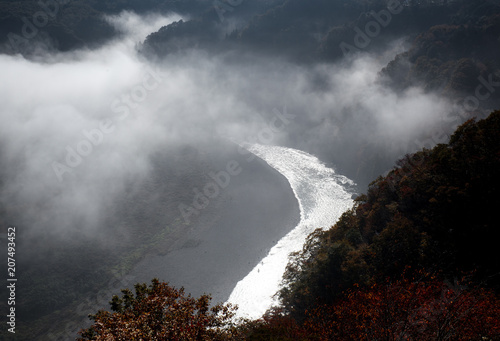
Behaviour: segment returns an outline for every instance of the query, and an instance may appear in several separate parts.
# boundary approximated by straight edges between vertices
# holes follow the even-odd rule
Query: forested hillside
[[[495,111],[487,119],[477,122],[470,120],[458,128],[448,143],[404,157],[387,176],[379,178],[370,185],[368,193],[357,198],[355,208],[344,214],[336,225],[327,231],[318,231],[312,235],[301,253],[294,256],[285,276],[285,286],[280,295],[286,313],[302,322],[310,312],[322,305],[335,305],[344,298],[346,290],[361,288],[362,292],[373,285],[379,285],[387,279],[394,284],[404,273],[407,283],[413,283],[420,277],[425,284],[426,278],[422,273],[452,282],[465,275],[470,275],[468,285],[494,289],[498,293],[500,286],[500,258],[496,246],[500,233],[496,209],[499,203],[497,196],[500,186],[498,174],[500,167],[500,111]]]
[[[200,305],[192,306],[180,326],[178,316],[191,299],[181,295],[179,303],[170,302],[173,289],[168,289],[167,301],[158,300],[160,288],[169,288],[154,281],[150,287],[136,285],[136,295],[126,290],[122,298],[115,296],[112,302],[112,313],[100,312],[93,317],[97,323],[83,334],[83,340],[101,340],[110,335],[134,335],[138,333],[150,333],[150,340],[169,340],[178,335],[179,339],[194,340],[198,334],[204,339],[235,340],[367,340],[390,339],[451,340],[497,340],[500,336],[500,258],[496,246],[500,233],[497,214],[500,160],[500,111],[495,111],[487,119],[477,122],[470,120],[460,126],[451,138],[450,142],[406,156],[387,176],[378,178],[370,186],[367,194],[358,197],[354,208],[343,215],[336,225],[327,230],[318,230],[310,236],[302,252],[293,255],[285,276],[284,287],[279,294],[282,304],[259,320],[246,322],[236,327],[230,322],[232,307],[218,305],[213,312],[224,311],[217,321],[208,312],[207,297],[200,297]],[[153,310],[158,317],[131,328]],[[167,327],[174,322],[176,334]],[[213,330],[212,325],[226,328]],[[205,322],[198,322],[201,315]]]
[[[81,338],[92,340],[110,338],[139,339],[352,340],[402,339],[445,340],[500,340],[500,256],[497,250],[499,231],[500,111],[491,112],[500,106],[500,0],[0,0],[1,113],[4,123],[0,139],[0,218],[4,226],[17,226],[17,335],[1,332],[16,340],[74,339],[88,313],[102,308],[119,287],[144,280],[129,274],[158,260],[145,277],[176,280],[226,298],[234,287],[300,219],[297,194],[280,172],[249,153],[239,146],[256,143],[291,148],[317,157],[327,168],[354,181],[360,196],[334,227],[318,225],[301,252],[292,255],[278,296],[282,304],[257,321],[233,324],[231,307],[220,305],[213,311],[208,295],[196,299],[155,280],[113,299],[112,312],[96,314],[92,323],[107,327],[88,329]],[[212,175],[227,171],[230,159],[246,169],[230,184]],[[102,134],[94,129],[103,122],[116,122],[117,133]],[[9,311],[7,286],[0,290],[0,311]],[[199,275],[199,268],[211,273],[212,287],[206,289],[209,276]],[[64,166],[64,182],[61,175],[53,165]],[[184,279],[177,269],[191,270]],[[225,259],[235,267],[220,266]],[[224,286],[212,279],[225,278]]]
[[[267,2],[267,7],[247,11],[245,2],[238,6],[224,7],[221,13],[214,7],[197,16],[168,25],[149,35],[140,47],[142,53],[160,61],[167,56],[194,50],[202,50],[229,60],[235,58],[248,59],[249,63],[255,62],[254,57],[264,55],[305,65],[340,63],[348,67],[353,60],[366,57],[383,61],[377,81],[401,95],[416,88],[450,101],[461,118],[458,122],[449,123],[453,118],[445,118],[444,131],[451,135],[453,124],[460,124],[472,116],[483,117],[500,105],[498,64],[500,47],[499,5],[493,1],[484,0],[428,1],[360,1],[289,0]],[[434,137],[422,135],[407,146],[384,146],[383,151],[377,146],[359,139],[355,141],[346,139],[338,142],[343,147],[320,157],[333,160],[340,172],[354,179],[363,189],[377,175],[387,170],[396,158],[422,147],[417,143]],[[318,77],[317,86],[327,88],[329,84]],[[354,118],[359,111],[344,113]],[[403,149],[403,153],[394,153],[392,149]]]
[[[199,0],[184,0],[180,1],[170,0],[165,1],[155,0],[140,1],[136,0],[125,0],[121,1],[107,0],[103,1],[87,0],[65,1],[47,1],[26,0],[22,1],[0,1],[0,52],[11,54],[20,53],[27,56],[32,56],[45,50],[68,51],[76,48],[95,47],[108,41],[118,34],[104,19],[104,15],[113,15],[125,10],[141,13],[148,13],[163,14],[171,12],[189,15],[198,14],[206,8],[206,2]]]
[[[82,0],[65,3],[28,1],[0,1],[0,51],[11,54],[20,53],[30,57],[45,50],[67,51],[76,48],[95,47],[108,41],[119,34],[103,17],[125,10],[153,14],[177,13],[187,18],[162,28],[148,37],[141,48],[144,53],[160,56],[192,48],[201,48],[221,53],[236,48],[302,61],[334,61],[362,52],[381,53],[391,46],[395,39],[405,39],[410,48],[399,55],[382,71],[397,89],[422,84],[430,91],[440,91],[449,95],[461,95],[474,90],[480,76],[486,78],[495,72],[499,60],[498,49],[500,31],[499,18],[499,6],[494,1],[482,0],[467,1],[461,0],[444,2],[438,1],[346,1],[304,0],[235,2],[231,4],[198,0],[174,1],[101,1]],[[487,100],[498,99],[498,93]]]
[[[497,79],[500,56],[500,14],[496,6],[488,2],[480,4],[473,2],[466,4],[446,22],[434,26],[422,32],[413,40],[411,48],[407,51],[396,56],[383,71],[391,80],[395,87],[404,88],[411,86],[423,85],[427,91],[436,91],[449,96],[464,96],[475,93],[477,87],[493,78]],[[477,97],[481,97],[481,101],[486,101],[491,103],[493,99],[498,100],[499,94],[491,86],[476,93]],[[495,87],[497,82],[492,82]]]

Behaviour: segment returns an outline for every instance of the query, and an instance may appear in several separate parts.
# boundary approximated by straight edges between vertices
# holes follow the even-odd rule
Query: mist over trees
[[[236,58],[252,60],[263,55],[307,65],[318,63],[346,63],[368,55],[382,62],[377,82],[401,95],[416,88],[421,89],[426,93],[449,99],[453,113],[445,114],[445,128],[436,128],[449,136],[453,131],[449,126],[455,127],[474,115],[484,117],[499,105],[498,78],[498,50],[500,32],[498,6],[494,1],[481,0],[473,1],[318,1],[310,2],[291,0],[276,4],[270,4],[268,9],[243,21],[235,18],[245,12],[244,4],[224,11],[223,19],[215,20],[216,8],[190,20],[178,21],[149,35],[140,49],[153,59],[162,58],[171,54],[200,48],[230,61]],[[307,146],[308,150],[332,160],[341,171],[353,177],[364,187],[377,175],[387,170],[394,159],[423,147],[417,143],[433,137],[421,135],[397,155],[388,150],[391,146],[374,145],[380,141],[349,141],[344,147],[330,153],[315,146]],[[357,146],[349,154],[361,153],[370,166],[359,165],[366,162],[360,160],[345,162],[350,156],[342,154],[342,150],[349,150],[353,143]],[[313,85],[320,88],[328,88],[330,82],[317,75]],[[459,121],[451,123],[455,114],[464,118]],[[356,116],[350,109],[345,109],[345,115]],[[400,51],[387,58],[389,51]],[[334,124],[339,127],[348,123]]]
[[[499,259],[494,245],[499,233],[493,211],[497,202],[495,194],[500,184],[495,171],[499,165],[499,134],[500,112],[491,113],[489,118],[476,123],[472,120],[465,123],[452,135],[449,144],[441,144],[430,150],[426,149],[403,158],[392,171],[372,182],[366,194],[357,198],[355,207],[343,215],[332,229],[313,234],[301,253],[292,257],[285,278],[285,287],[280,293],[283,304],[292,315],[302,316],[318,303],[331,304],[347,289],[355,285],[366,285],[387,278],[397,278],[401,273],[421,269],[438,273],[445,278],[456,278],[465,273],[473,273],[473,280],[478,284],[499,289]]]
[[[496,111],[483,121],[470,120],[458,128],[448,143],[405,157],[387,176],[378,178],[371,184],[367,194],[357,198],[355,207],[344,214],[331,229],[312,233],[302,252],[293,255],[284,278],[283,289],[279,292],[281,305],[271,310],[261,319],[254,321],[240,321],[237,326],[230,323],[230,307],[216,305],[211,311],[223,311],[218,317],[208,315],[207,296],[194,300],[155,279],[148,290],[145,284],[136,286],[136,297],[128,290],[123,290],[123,297],[114,296],[110,303],[113,312],[100,311],[91,318],[96,322],[91,328],[82,331],[83,340],[103,340],[108,336],[118,337],[144,335],[151,340],[198,339],[237,340],[332,340],[414,338],[425,340],[466,340],[495,339],[500,336],[500,309],[498,293],[500,286],[500,261],[495,245],[500,234],[494,210],[498,203],[496,199],[500,184],[496,171],[500,165],[500,112]]]
[[[64,339],[85,326],[86,314],[102,309],[117,290],[134,285],[122,279],[144,258],[200,246],[199,233],[217,226],[228,207],[271,219],[271,212],[254,213],[252,209],[270,204],[282,209],[295,203],[293,196],[276,205],[276,195],[288,196],[284,177],[271,184],[271,177],[280,177],[258,161],[250,166],[233,142],[257,142],[276,117],[275,109],[286,107],[293,119],[267,142],[307,151],[358,183],[358,192],[365,192],[332,229],[312,234],[303,252],[292,257],[280,296],[283,305],[255,322],[242,325],[238,335],[255,341],[272,335],[279,339],[307,339],[308,335],[349,339],[341,330],[353,325],[359,307],[362,321],[352,335],[368,338],[383,335],[365,316],[386,316],[388,296],[397,306],[387,331],[405,319],[401,305],[412,302],[417,325],[446,320],[443,314],[448,308],[464,318],[452,322],[464,339],[478,334],[498,337],[498,255],[494,251],[498,233],[496,226],[499,113],[489,114],[500,107],[500,5],[497,0],[402,1],[392,0],[144,0],[106,0],[44,1],[0,1],[0,62],[3,79],[0,89],[2,126],[0,136],[0,220],[19,227],[20,294],[18,339]],[[209,174],[225,169],[229,159],[245,166],[233,190],[222,191],[186,223],[178,209],[180,202],[192,206],[196,196],[212,179]],[[274,234],[253,253],[261,255],[287,228],[273,223]],[[298,212],[286,212],[281,225],[295,221]],[[227,205],[234,202],[248,203],[259,201],[253,208]],[[106,121],[111,133],[95,133]],[[470,312],[492,319],[482,324]],[[449,284],[465,274],[467,279],[456,286]],[[211,327],[203,323],[198,331],[206,333]],[[243,232],[263,232],[267,225]],[[409,287],[415,288],[415,295],[400,291]],[[203,296],[200,301],[205,310],[209,297]],[[449,300],[439,300],[440,293],[449,293]],[[372,336],[363,336],[360,330],[371,330]],[[59,176],[54,173],[54,162],[58,162]],[[422,331],[414,326],[409,335]],[[102,322],[113,315],[101,314]],[[140,287],[140,294],[153,288]],[[248,235],[247,242],[259,240]],[[155,282],[155,288],[168,286]]]

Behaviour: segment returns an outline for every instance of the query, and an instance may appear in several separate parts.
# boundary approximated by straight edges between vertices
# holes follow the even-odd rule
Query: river
[[[279,290],[281,281],[287,265],[289,254],[301,250],[309,234],[319,227],[325,229],[334,225],[343,212],[351,208],[353,204],[351,188],[356,184],[345,176],[336,174],[334,170],[324,165],[318,158],[305,152],[285,147],[254,144],[245,147],[280,173],[287,179],[298,201],[300,210],[300,221],[298,225],[279,241],[253,270],[236,285],[226,303],[238,304],[237,317],[242,317],[254,319],[261,317],[271,306],[277,303],[274,294]]]

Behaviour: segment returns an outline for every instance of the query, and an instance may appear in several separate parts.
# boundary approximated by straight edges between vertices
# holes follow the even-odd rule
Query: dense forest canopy
[[[107,336],[146,335],[151,340],[195,339],[246,340],[350,340],[354,339],[365,340],[404,338],[428,340],[468,340],[497,339],[500,335],[500,258],[495,246],[500,235],[495,209],[498,205],[500,157],[500,111],[495,111],[487,119],[477,122],[470,120],[459,127],[448,143],[407,156],[385,177],[380,177],[371,184],[367,194],[359,196],[353,209],[345,213],[332,228],[312,233],[302,252],[293,255],[285,276],[283,289],[279,293],[282,304],[257,321],[245,321],[236,326],[230,323],[230,306],[217,305],[212,309],[224,311],[219,317],[208,315],[207,297],[200,297],[198,302],[157,281],[147,288],[145,284],[136,286],[136,296],[124,289],[122,298],[116,296],[110,301],[113,313],[101,311],[91,318],[96,322],[90,329],[82,331],[83,340],[104,340]],[[176,315],[187,313],[180,326]],[[172,333],[190,333],[183,337]],[[180,308],[189,303],[190,309]],[[197,322],[201,315],[203,322]],[[209,337],[207,333],[217,333]]]
[[[297,255],[290,264],[285,280],[287,284],[280,294],[284,304],[290,312],[301,315],[318,301],[331,303],[346,289],[357,283],[369,283],[375,278],[397,277],[409,267],[437,272],[448,278],[473,271],[478,283],[499,289],[500,281],[499,256],[494,245],[499,235],[498,220],[494,213],[498,200],[496,196],[500,183],[497,174],[500,164],[500,112],[491,113],[488,119],[477,122],[470,120],[458,128],[448,143],[404,157],[387,176],[378,178],[370,186],[367,194],[357,198],[355,208],[345,213],[332,229],[325,231],[317,231],[310,239],[303,252]]]
[[[205,102],[215,102],[214,89],[223,93],[224,108],[253,103],[243,111],[246,130],[269,104],[260,101],[283,100],[279,105],[293,104],[290,146],[305,149],[358,183],[361,194],[333,228],[312,233],[302,251],[291,258],[279,296],[282,304],[259,320],[234,326],[230,318],[232,310],[222,305],[211,311],[209,295],[194,299],[162,282],[136,286],[135,296],[129,291],[113,299],[112,312],[98,312],[93,321],[107,324],[105,329],[88,329],[81,337],[96,340],[117,332],[157,333],[156,340],[170,339],[171,323],[182,329],[189,320],[189,337],[293,340],[298,339],[384,339],[395,333],[418,339],[474,339],[479,335],[492,339],[499,338],[500,259],[495,247],[499,236],[497,216],[500,160],[500,114],[497,110],[484,119],[493,109],[500,107],[500,4],[498,0],[142,0],[8,1],[0,1],[0,59],[39,63],[42,70],[112,45],[125,36],[109,18],[135,12],[149,19],[174,13],[182,18],[149,32],[134,47],[134,60],[157,66],[168,60],[177,72],[185,66],[199,87],[192,87],[189,99],[179,96],[178,122],[188,117],[186,103],[195,103],[197,119],[185,130],[217,132],[220,127],[207,125],[212,116],[229,122],[215,140],[192,143],[182,140],[174,149],[157,149],[148,160],[152,171],[141,181],[131,173],[124,176],[123,195],[108,208],[106,219],[89,223],[83,214],[68,218],[56,209],[57,222],[37,213],[50,206],[50,200],[22,201],[8,188],[14,182],[31,189],[17,172],[37,156],[35,145],[42,145],[49,139],[29,133],[28,144],[12,153],[8,124],[0,145],[0,161],[7,166],[0,169],[0,219],[6,224],[17,223],[25,252],[19,256],[26,266],[20,274],[19,306],[28,307],[17,315],[22,327],[17,336],[19,340],[49,338],[65,338],[81,327],[82,303],[88,311],[100,309],[87,299],[99,291],[100,303],[107,301],[110,284],[116,285],[145,255],[169,253],[193,226],[211,227],[221,216],[214,211],[232,198],[222,195],[210,202],[214,210],[193,218],[192,225],[181,220],[177,203],[193,201],[192,188],[201,188],[210,180],[208,174],[219,170],[221,153],[244,163],[245,156],[228,153],[221,141],[233,123]],[[421,124],[418,137],[398,140],[385,139],[402,122]],[[225,95],[234,89],[250,94],[241,103]],[[53,232],[30,230],[35,224],[27,217],[36,216],[36,224],[54,226]],[[348,97],[380,97],[379,101],[342,103]],[[24,82],[38,70],[34,68],[14,76]],[[378,105],[383,121],[371,116],[370,105]],[[76,95],[92,105],[100,102],[83,92]],[[167,304],[175,307],[172,316],[160,316]],[[14,95],[21,102],[30,103],[29,92]],[[37,178],[34,187],[48,193],[44,181]],[[372,83],[363,71],[376,66]],[[354,89],[342,83],[360,77]],[[153,310],[162,323],[147,318]],[[176,95],[181,86],[167,82],[164,78]],[[432,102],[420,106],[412,97]],[[241,72],[231,79],[230,74],[243,65]],[[197,241],[189,240],[181,247],[196,245]],[[452,319],[444,312],[451,311],[460,318]],[[392,167],[401,150],[406,154]],[[182,74],[178,84],[190,84]],[[404,101],[403,109],[389,107]],[[445,105],[451,112],[438,111]],[[263,91],[254,95],[252,87]],[[126,170],[128,163],[116,167]]]

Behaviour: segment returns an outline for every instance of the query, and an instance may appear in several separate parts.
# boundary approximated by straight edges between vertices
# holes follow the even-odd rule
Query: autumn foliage
[[[441,281],[429,275],[427,278],[411,279],[405,278],[391,282],[376,283],[365,289],[355,287],[348,292],[345,298],[330,306],[319,307],[311,312],[305,324],[311,335],[316,335],[319,340],[465,340],[491,340],[500,338],[500,301],[492,292],[482,289],[468,289],[463,281],[453,283]]]
[[[437,341],[452,340],[456,341],[469,340],[500,340],[500,301],[493,291],[484,289],[470,284],[469,276],[451,282],[443,280],[438,276],[419,271],[413,272],[409,267],[404,275],[395,281],[389,279],[364,287],[357,285],[348,290],[333,304],[318,306],[307,312],[304,323],[299,323],[282,309],[275,309],[256,321],[247,322],[245,326],[245,340],[278,340],[282,341],[297,340],[326,341],[330,340],[343,341],[357,340],[376,341],[430,340]]]
[[[135,289],[135,295],[128,289],[122,291],[122,297],[114,296],[111,302],[112,312],[100,311],[90,318],[95,321],[91,327],[80,332],[81,336],[80,341],[89,340],[103,341],[107,340],[122,341],[143,340],[147,341],[233,340],[237,334],[231,323],[235,310],[229,305],[217,305],[210,307],[210,296],[204,295],[196,299],[184,294],[184,289],[176,289],[165,283],[161,283],[155,278],[149,287],[144,284],[136,284]]]
[[[379,178],[371,184],[366,195],[361,195],[352,210],[344,213],[335,226],[327,230],[317,230],[309,236],[302,251],[294,254],[287,268],[279,295],[281,306],[255,321],[246,321],[237,325],[232,322],[234,311],[230,306],[217,305],[210,308],[210,297],[205,295],[195,299],[154,279],[149,288],[144,284],[135,286],[135,294],[125,289],[121,298],[114,296],[111,304],[112,312],[100,311],[92,317],[95,323],[88,329],[81,331],[82,340],[298,340],[365,340],[369,341],[428,340],[500,340],[500,254],[497,246],[500,235],[497,213],[500,188],[500,110],[481,121],[469,120],[457,129],[448,143],[405,156],[387,176]],[[458,280],[465,272],[468,278]]]
[[[500,186],[500,111],[495,111],[486,119],[480,121],[468,120],[451,137],[450,142],[406,156],[398,162],[397,166],[384,177],[380,177],[371,184],[366,195],[359,196],[353,209],[343,214],[335,226],[327,230],[318,230],[310,236],[302,251],[293,256],[287,268],[280,296],[284,309],[298,320],[303,321],[307,312],[319,305],[331,305],[356,284],[363,286],[389,278],[397,279],[408,266],[415,270],[425,269],[429,272],[441,272],[445,278],[454,278],[473,271],[475,283],[500,291],[500,254],[497,247],[500,234],[497,215]]]
[[[283,341],[304,340],[308,339],[309,332],[293,318],[285,313],[281,309],[273,309],[267,313],[260,319],[253,321],[248,321],[240,327],[244,335],[244,339],[249,341],[266,340],[278,340]]]

